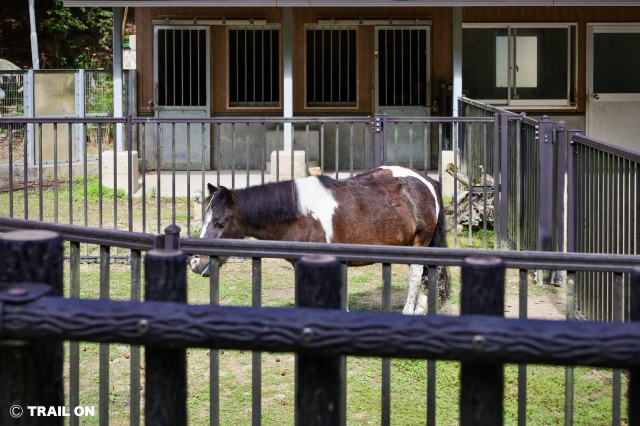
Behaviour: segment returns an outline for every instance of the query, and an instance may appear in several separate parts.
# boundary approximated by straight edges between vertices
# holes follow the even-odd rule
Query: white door
[[[383,26],[376,28],[375,47],[376,55],[375,92],[376,112],[383,113],[397,117],[424,117],[429,115],[430,84],[429,77],[429,49],[429,26]],[[425,148],[424,126],[420,123],[412,125],[410,130],[409,124],[388,125],[386,129],[386,164],[395,163],[416,166],[424,162]]]
[[[209,59],[210,45],[209,28],[200,26],[155,26],[154,31],[154,65],[155,113],[157,118],[210,117],[210,74]],[[183,123],[174,125],[160,124],[161,164],[162,169],[170,169],[175,165],[176,170],[210,168],[210,125],[193,124],[189,126]]]
[[[587,84],[587,111],[586,119],[588,136],[640,153],[640,25],[588,25]]]

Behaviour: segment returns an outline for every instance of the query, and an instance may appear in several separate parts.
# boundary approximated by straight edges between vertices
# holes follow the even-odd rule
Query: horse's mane
[[[297,192],[293,181],[283,181],[285,182],[272,183],[235,190],[234,192],[238,201],[238,206],[240,218],[248,225],[254,227],[260,227],[269,223],[289,222],[299,217]]]

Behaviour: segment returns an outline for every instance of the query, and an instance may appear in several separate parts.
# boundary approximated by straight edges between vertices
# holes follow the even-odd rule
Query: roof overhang
[[[640,0],[249,0],[240,2],[236,0],[182,0],[178,2],[174,0],[63,0],[64,7],[193,7],[362,7],[366,8],[392,6],[396,7],[471,6],[640,6]]]

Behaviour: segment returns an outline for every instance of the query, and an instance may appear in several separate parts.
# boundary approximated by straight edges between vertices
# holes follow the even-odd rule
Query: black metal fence
[[[571,140],[568,168],[568,252],[601,253],[605,258],[612,254],[640,255],[640,155],[640,154],[604,143],[575,133]],[[629,309],[631,288],[627,278],[608,273],[583,272],[580,276],[580,285],[576,287],[576,312],[579,317],[604,321],[629,320],[630,314]],[[619,288],[623,289],[621,295],[616,294]]]
[[[192,198],[210,183],[236,188],[319,173],[344,178],[381,164],[400,164],[416,167],[442,180],[442,150],[449,142],[447,127],[493,126],[494,119],[481,117],[390,117],[378,115],[373,117],[312,117],[284,119],[279,117],[156,118],[0,118],[0,122],[34,125],[36,136],[34,147],[7,145],[7,162],[0,164],[0,175],[6,175],[4,191],[9,199],[0,215],[145,232],[160,232],[167,225],[176,222],[190,233],[199,226],[199,211]],[[74,150],[73,129],[81,125],[89,135],[89,127],[97,129],[95,137],[87,138],[82,154],[71,161],[57,154],[60,150]],[[282,133],[290,131],[294,139],[290,146],[286,146]],[[119,146],[121,138],[126,151],[114,153],[113,146]],[[42,126],[52,126],[52,136],[43,135]],[[51,161],[44,161],[42,152],[51,150]],[[109,133],[116,127],[122,124],[123,134]],[[32,149],[38,161],[33,162],[27,152]],[[297,152],[302,152],[302,163],[296,159]],[[53,189],[53,195],[44,195],[47,189]],[[109,188],[120,188],[114,194]]]
[[[573,365],[585,365],[616,368],[612,374],[612,424],[624,416],[621,410],[622,395],[635,395],[633,379],[624,389],[619,368],[628,368],[634,374],[640,349],[636,327],[631,324],[617,325],[573,321],[574,289],[580,288],[583,271],[614,274],[617,289],[623,281],[633,280],[629,274],[638,263],[637,256],[611,255],[605,258],[597,254],[467,250],[313,244],[240,240],[205,241],[200,239],[179,238],[179,229],[171,226],[163,237],[148,234],[1,218],[0,231],[28,228],[28,233],[43,231],[57,232],[69,245],[69,299],[30,297],[12,300],[7,289],[19,287],[23,281],[41,282],[46,280],[37,267],[47,264],[49,272],[62,268],[62,259],[38,261],[37,251],[21,251],[30,255],[13,258],[15,237],[8,234],[0,238],[4,243],[1,259],[0,281],[10,284],[5,290],[2,324],[4,339],[30,340],[34,338],[71,340],[69,352],[69,407],[79,406],[81,395],[78,340],[99,341],[99,415],[100,423],[108,422],[110,390],[110,342],[130,343],[130,402],[131,424],[140,423],[141,345],[243,349],[258,351],[285,351],[329,355],[358,355],[382,357],[381,424],[389,424],[391,405],[390,380],[390,357],[427,358],[427,424],[437,425],[437,358],[490,364],[499,372],[503,363],[518,363],[518,420],[523,423],[527,417],[527,362],[566,365],[565,396],[565,424],[572,424],[574,394]],[[484,318],[465,319],[456,317],[445,318],[436,315],[435,297],[431,297],[427,318],[410,318],[399,315],[364,312],[313,314],[288,309],[260,311],[262,287],[262,260],[266,258],[300,259],[308,255],[335,256],[341,263],[362,261],[382,263],[382,305],[390,309],[392,265],[410,263],[464,267],[467,257],[500,258],[505,268],[519,270],[519,321]],[[184,253],[213,256],[214,265],[223,257],[234,256],[251,258],[253,308],[220,307],[220,275],[215,265],[209,278],[211,307],[192,307],[180,304],[141,303],[142,281],[146,281],[145,300],[152,300],[156,284],[175,295],[183,294],[174,285],[181,283],[184,276],[185,258],[170,250],[179,246]],[[540,268],[567,271],[567,322],[524,321],[531,313],[528,309],[529,272]],[[505,306],[499,304],[504,295],[503,275],[484,284],[481,275],[469,280],[463,271],[462,314],[488,313],[488,307],[473,307],[467,297],[468,291],[480,291],[491,308],[492,315],[502,315]],[[78,300],[83,288],[80,278],[80,247],[82,243],[99,244],[100,301]],[[110,300],[109,289],[114,247],[130,252],[131,289],[126,302]],[[211,378],[210,413],[211,424],[218,424],[221,395],[219,385],[219,353],[212,349],[210,357]],[[142,276],[142,252],[151,252],[154,247],[170,251],[165,257],[183,271],[179,275],[162,268],[160,259]],[[261,402],[261,354],[254,351],[252,377],[252,407],[254,418],[259,423]],[[489,387],[483,378],[487,400],[502,401],[500,379]],[[147,382],[147,407],[151,407],[149,399],[161,398],[152,391],[162,393],[163,383]],[[494,425],[503,417],[497,404],[485,416]],[[340,306],[345,306],[346,282],[342,279]],[[144,372],[146,380],[150,380],[152,365],[147,358]],[[46,322],[31,309],[46,309]],[[13,267],[11,262],[25,262],[31,267]],[[434,296],[436,279],[432,279],[430,293]],[[11,271],[24,271],[25,276],[13,276]],[[177,350],[172,357],[180,358],[185,350]],[[475,290],[465,288],[466,284],[481,285]],[[32,405],[52,405],[34,399]],[[164,332],[176,339],[169,344]],[[270,326],[271,333],[256,332]],[[464,405],[463,413],[476,412]],[[342,390],[333,398],[345,398]],[[158,275],[177,279],[151,278]],[[197,324],[188,318],[197,315]],[[615,297],[619,298],[623,292],[616,290]],[[71,424],[77,424],[78,419],[70,418]],[[15,244],[40,244],[23,241]],[[7,376],[12,369],[2,368]],[[627,303],[639,300],[631,296]]]
[[[462,169],[472,178],[479,181],[485,172],[494,177],[496,182],[496,239],[518,250],[564,251],[563,225],[564,221],[564,197],[566,146],[567,141],[564,123],[556,123],[543,116],[539,121],[522,114],[517,114],[463,97],[459,102],[462,116],[487,116],[496,118],[495,126],[484,129],[487,134],[484,139],[489,143],[478,144],[474,133],[460,132],[458,147],[460,153]]]

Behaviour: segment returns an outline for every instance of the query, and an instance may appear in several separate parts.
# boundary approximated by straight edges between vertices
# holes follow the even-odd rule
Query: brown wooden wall
[[[371,114],[374,108],[374,27],[364,25],[358,27],[358,105],[353,108],[305,108],[305,70],[304,45],[305,25],[317,23],[319,19],[418,19],[431,20],[431,99],[437,99],[437,88],[440,81],[452,84],[452,8],[293,8],[293,45],[294,115]],[[586,24],[598,22],[640,22],[640,7],[463,7],[463,23],[539,22],[543,23],[562,22],[578,24],[578,72],[577,85],[578,113],[585,113],[586,71]],[[153,19],[191,19],[195,18],[200,20],[235,19],[256,19],[265,20],[270,24],[282,24],[282,8],[137,8],[136,13],[138,85],[139,115],[152,115],[152,110],[147,107],[147,102],[153,99]],[[227,90],[227,34],[225,26],[213,26],[211,32],[212,113],[216,115],[225,114],[282,114],[282,108],[229,108]]]

